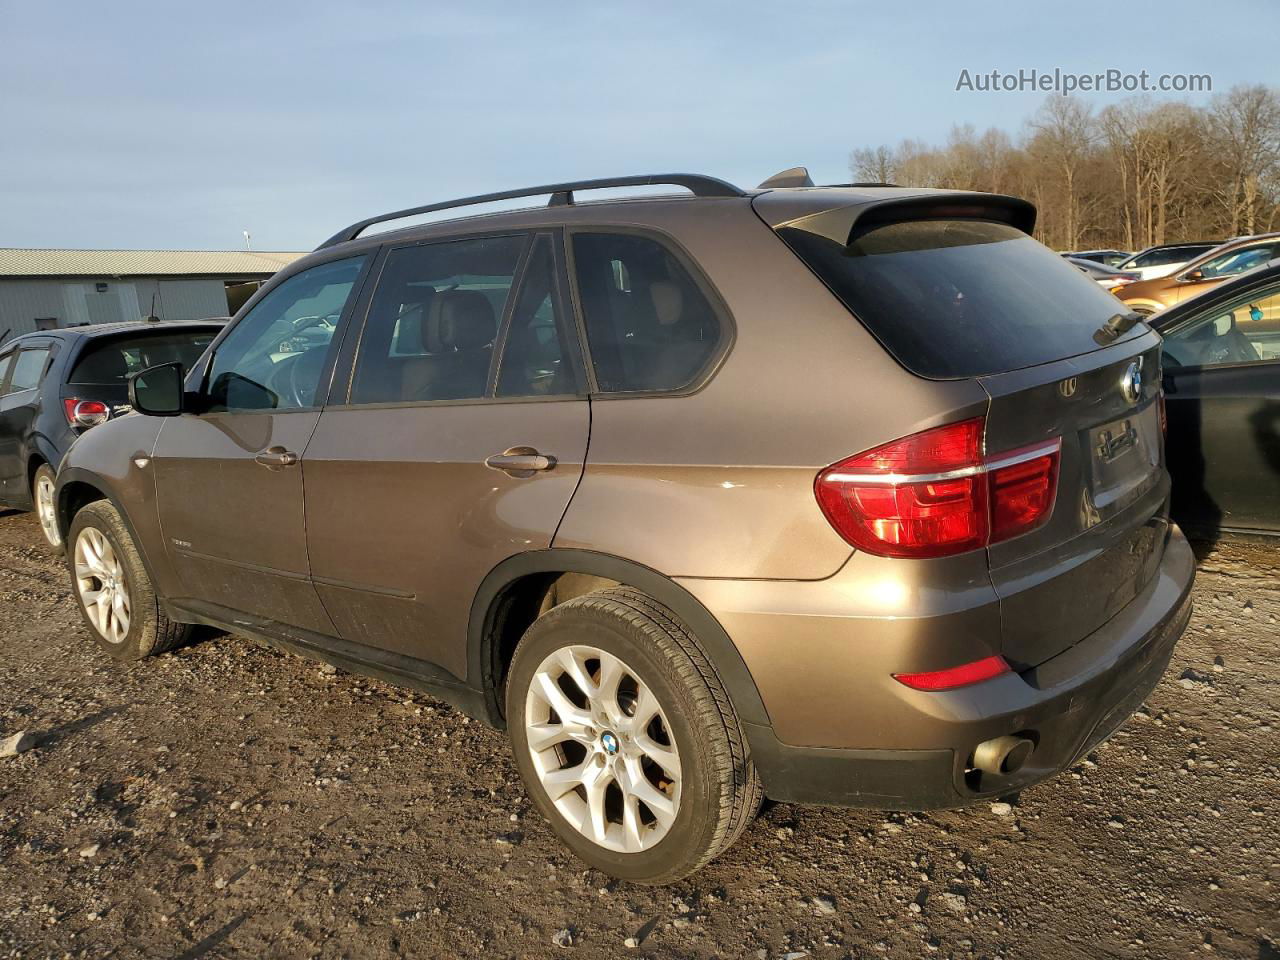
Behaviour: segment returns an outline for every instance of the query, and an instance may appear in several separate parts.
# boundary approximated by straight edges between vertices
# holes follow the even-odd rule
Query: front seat
[[[422,341],[429,354],[404,369],[403,394],[405,400],[437,400],[479,397],[485,395],[497,328],[495,314],[489,299],[478,291],[451,290],[438,292],[429,303],[423,319]]]

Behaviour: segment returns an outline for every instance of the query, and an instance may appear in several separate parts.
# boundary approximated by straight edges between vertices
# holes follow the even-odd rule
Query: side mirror
[[[1185,282],[1197,282],[1205,279],[1204,275],[1202,270],[1197,269],[1192,271],[1185,275],[1182,279]]]
[[[181,362],[171,362],[148,368],[130,377],[128,384],[129,401],[133,409],[147,416],[176,416],[182,413],[185,373]]]

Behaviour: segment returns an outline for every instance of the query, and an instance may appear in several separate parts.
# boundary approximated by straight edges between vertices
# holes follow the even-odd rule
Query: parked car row
[[[1062,253],[1063,257],[1084,271],[1138,313],[1147,316],[1202,293],[1227,279],[1244,273],[1280,256],[1280,232],[1235,238],[1222,243],[1186,243],[1155,246],[1131,255],[1116,250],[1099,250]]]
[[[582,860],[618,878],[665,883],[695,871],[734,842],[766,798],[914,810],[990,799],[1042,782],[1109,737],[1161,678],[1188,617],[1195,558],[1169,517],[1159,336],[1143,319],[1029,236],[1036,220],[1031,204],[1007,197],[887,187],[815,187],[801,167],[747,191],[710,177],[685,174],[557,184],[413,208],[370,217],[286,268],[253,297],[194,363],[187,356],[148,366],[130,379],[129,412],[83,432],[58,469],[51,509],[89,632],[106,654],[136,660],[180,644],[192,624],[209,624],[437,695],[509,734],[517,766],[537,809]],[[1172,319],[1173,372],[1201,372],[1215,357],[1249,365],[1239,339],[1255,298]],[[549,205],[366,234],[371,226],[496,200],[550,195]],[[581,202],[593,188],[674,184],[693,196]],[[1187,398],[1209,379],[1176,381]]]
[[[1123,302],[1138,313],[1150,315],[1203,293],[1221,283],[1280,257],[1280,232],[1235,240],[1213,248],[1166,275],[1127,285],[1118,294]]]

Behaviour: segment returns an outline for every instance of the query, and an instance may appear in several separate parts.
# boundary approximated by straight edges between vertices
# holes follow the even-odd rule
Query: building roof
[[[219,276],[253,278],[268,276],[306,254],[299,252],[141,250],[91,250],[0,248],[0,277],[151,277],[174,276]]]

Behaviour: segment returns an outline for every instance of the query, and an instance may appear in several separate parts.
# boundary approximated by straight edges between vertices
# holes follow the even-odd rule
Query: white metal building
[[[304,253],[293,252],[27,249],[0,248],[0,344],[11,337],[41,329],[132,320],[153,316],[163,320],[187,320],[228,315],[240,306],[261,282]]]

